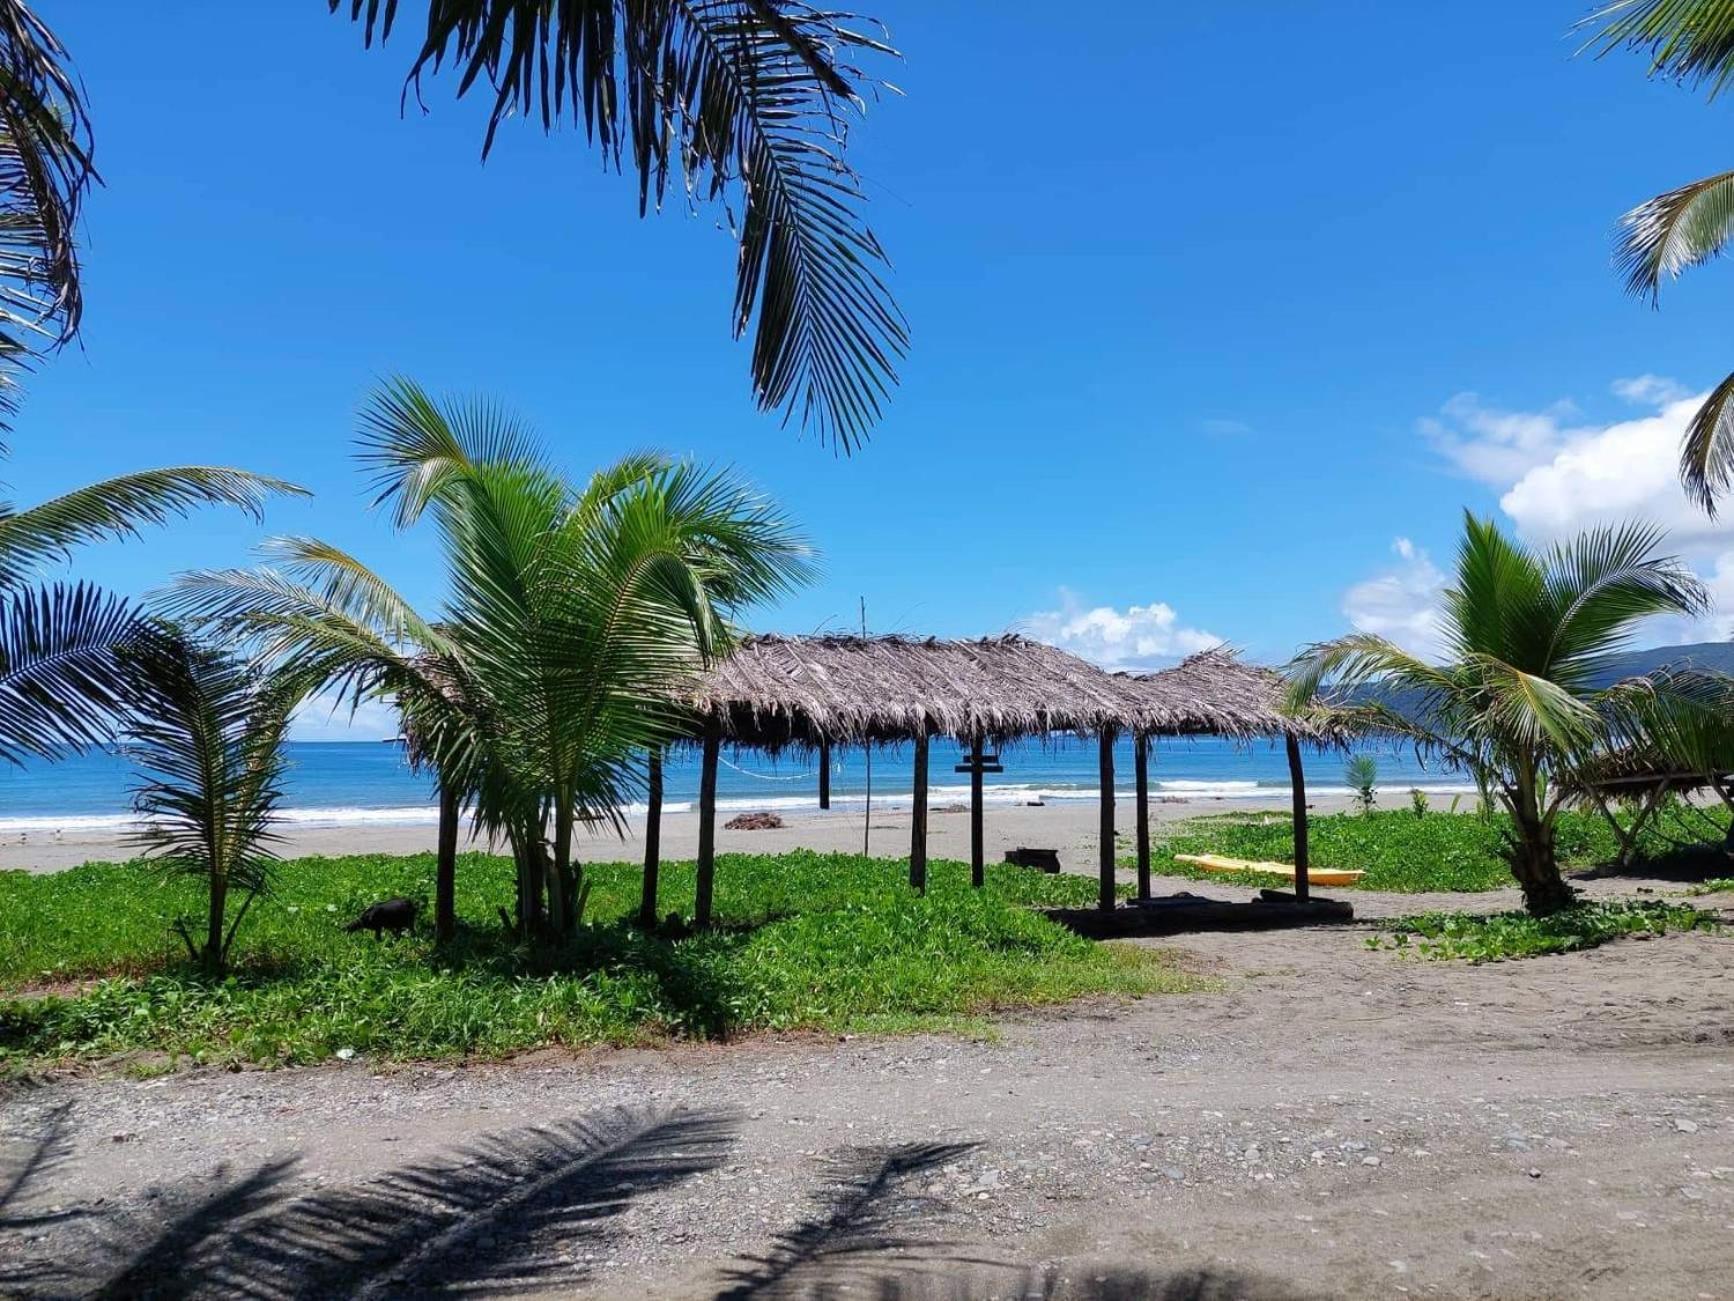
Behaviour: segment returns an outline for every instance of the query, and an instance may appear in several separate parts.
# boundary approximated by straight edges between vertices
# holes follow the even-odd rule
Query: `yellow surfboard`
[[[1294,878],[1297,872],[1293,865],[1270,861],[1245,860],[1210,854],[1175,854],[1175,861],[1197,866],[1207,871],[1229,872],[1250,871]],[[1309,884],[1324,885],[1349,885],[1358,880],[1364,873],[1358,870],[1340,870],[1309,867],[1307,877]]]

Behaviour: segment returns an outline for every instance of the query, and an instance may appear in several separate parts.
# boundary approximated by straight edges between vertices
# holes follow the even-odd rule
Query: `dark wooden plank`
[[[1203,900],[1168,903],[1158,900],[1156,906],[1129,906],[1106,910],[1090,908],[1044,910],[1046,917],[1089,939],[1109,939],[1178,934],[1201,931],[1246,931],[1346,923],[1353,920],[1353,907],[1346,902],[1317,898],[1307,901],[1282,901],[1260,900],[1244,903]]]

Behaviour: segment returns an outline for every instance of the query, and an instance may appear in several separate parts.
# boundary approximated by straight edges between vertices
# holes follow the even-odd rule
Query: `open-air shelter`
[[[1115,834],[1114,745],[1120,734],[1131,734],[1135,745],[1140,888],[1147,896],[1149,879],[1148,739],[1163,735],[1287,736],[1296,788],[1297,847],[1304,847],[1305,806],[1297,740],[1315,739],[1313,730],[1281,714],[1281,676],[1243,664],[1226,651],[1204,652],[1163,673],[1140,677],[1111,673],[1055,647],[1014,635],[972,640],[882,636],[823,635],[800,637],[752,636],[701,676],[686,698],[701,755],[696,912],[701,923],[709,918],[714,869],[717,770],[723,745],[775,754],[791,749],[819,755],[821,806],[828,805],[829,756],[833,746],[870,746],[906,742],[913,746],[913,802],[910,851],[910,884],[926,887],[929,746],[934,737],[955,740],[969,756],[958,768],[970,774],[971,864],[974,884],[983,880],[983,775],[996,770],[993,749],[1010,742],[1072,734],[1098,741],[1100,805],[1099,906],[1114,908]],[[659,852],[660,765],[653,760],[646,846],[646,874],[654,873]]]

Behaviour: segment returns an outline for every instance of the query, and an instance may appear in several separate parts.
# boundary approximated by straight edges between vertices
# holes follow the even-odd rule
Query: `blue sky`
[[[1115,22],[1055,29],[1051,5],[885,1],[876,7],[906,58],[881,70],[905,92],[874,104],[855,149],[914,337],[901,391],[868,448],[846,461],[751,408],[744,347],[727,338],[733,247],[711,212],[637,220],[633,186],[602,171],[579,137],[509,123],[488,165],[478,164],[482,104],[452,102],[449,80],[430,84],[426,113],[397,111],[408,42],[371,50],[318,0],[252,5],[41,1],[87,82],[106,185],[88,205],[85,341],[33,378],[5,477],[21,502],[109,473],[165,462],[227,462],[299,480],[317,497],[272,508],[265,529],[213,512],[137,543],[80,552],[77,573],[137,593],[193,565],[240,563],[268,532],[311,532],[353,549],[430,607],[440,595],[438,564],[426,538],[398,536],[367,510],[349,455],[354,411],[375,378],[401,371],[438,390],[495,394],[529,418],[574,472],[645,445],[735,464],[786,505],[824,553],[824,580],[755,621],[787,632],[852,625],[862,595],[874,629],[961,635],[1024,628],[1114,663],[1154,661],[1221,637],[1268,661],[1357,623],[1425,644],[1429,608],[1466,504],[1538,539],[1635,512],[1668,522],[1693,565],[1734,598],[1734,541],[1684,508],[1670,464],[1687,397],[1726,373],[1728,269],[1710,266],[1670,289],[1659,313],[1623,296],[1608,255],[1616,215],[1648,195],[1726,166],[1727,108],[1644,78],[1636,58],[1572,59],[1576,3],[1421,6],[1357,3],[1125,6]],[[1721,621],[1654,636],[1721,635]]]

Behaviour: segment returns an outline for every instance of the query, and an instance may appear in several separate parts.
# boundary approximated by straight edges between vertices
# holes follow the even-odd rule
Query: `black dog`
[[[418,903],[410,898],[396,897],[371,905],[353,922],[344,928],[346,933],[354,933],[365,930],[372,930],[377,941],[385,930],[400,936],[412,927],[418,910]]]

